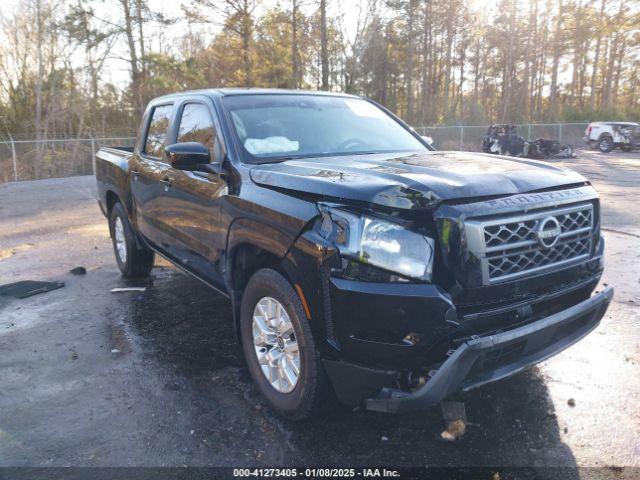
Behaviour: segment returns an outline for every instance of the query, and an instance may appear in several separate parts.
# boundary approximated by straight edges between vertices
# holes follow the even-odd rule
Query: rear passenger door
[[[164,151],[174,108],[174,104],[162,104],[151,107],[149,112],[146,127],[142,133],[140,150],[133,155],[129,165],[131,176],[131,191],[133,196],[136,220],[138,229],[145,238],[161,249],[166,249],[170,243],[170,239],[166,236],[166,228],[164,224],[163,211],[167,205],[163,205],[164,197],[164,190],[168,184],[168,165]]]
[[[166,202],[172,206],[166,213],[166,221],[176,239],[172,255],[186,267],[216,286],[223,286],[220,261],[220,254],[226,237],[220,226],[221,201],[228,191],[226,183],[221,175],[212,172],[180,170],[171,167],[169,171],[170,187],[165,193],[170,199]],[[209,149],[212,164],[222,162],[224,149],[221,142],[217,120],[213,107],[204,101],[190,99],[177,106],[175,143],[198,142]]]

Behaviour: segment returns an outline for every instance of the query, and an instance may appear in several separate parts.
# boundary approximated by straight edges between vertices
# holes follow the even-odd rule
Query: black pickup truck
[[[226,89],[179,93],[156,98],[146,109],[134,149],[103,148],[97,155],[96,168],[100,207],[108,218],[117,264],[125,277],[150,274],[155,252],[229,298],[236,330],[252,377],[269,404],[282,415],[299,420],[323,411],[336,396],[340,401],[378,411],[402,412],[425,408],[455,394],[505,377],[555,354],[582,338],[599,324],[614,294],[610,287],[593,295],[602,273],[604,241],[600,232],[600,207],[597,194],[588,181],[577,173],[536,161],[474,153],[437,151],[399,118],[373,102],[351,95],[276,90]]]

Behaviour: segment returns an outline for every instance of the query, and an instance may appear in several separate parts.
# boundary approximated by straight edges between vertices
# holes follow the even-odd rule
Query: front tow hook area
[[[423,387],[411,393],[391,388],[383,388],[376,397],[366,399],[366,409],[377,411],[399,413],[423,409],[436,404],[459,391],[467,391],[485,384],[505,378],[554,355],[575,343],[596,328],[606,311],[613,297],[614,292],[611,286],[603,291],[572,307],[524,326],[498,334],[473,339],[464,343],[455,350]]]

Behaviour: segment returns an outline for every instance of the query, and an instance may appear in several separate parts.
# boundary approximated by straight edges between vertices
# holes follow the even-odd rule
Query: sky
[[[367,0],[329,0],[328,16],[342,16],[344,30],[348,38],[353,39],[357,30],[358,16],[359,9],[365,4]],[[104,80],[122,87],[130,80],[127,61],[111,58],[103,76]],[[190,0],[147,0],[153,12],[163,13],[166,18],[174,18],[181,15],[181,6],[190,4]],[[186,21],[182,20],[164,29],[164,35],[160,35],[152,49],[169,48],[167,40],[180,37],[187,27]],[[96,16],[105,19],[113,16],[112,12],[114,7],[119,7],[114,0],[104,0],[103,2],[97,1],[94,4]],[[0,15],[9,16],[20,5],[20,0],[0,0]],[[303,1],[303,9],[307,15],[317,10],[319,2],[315,0]],[[114,57],[124,58],[127,54],[126,45],[121,41],[113,52]],[[285,6],[289,3],[288,0],[265,0],[262,10],[272,7],[278,4]],[[207,26],[206,30],[213,34],[217,32]],[[147,27],[155,29],[154,33],[158,33],[159,26]],[[261,11],[255,13],[260,16]]]
[[[341,18],[344,32],[349,40],[353,40],[357,30],[360,13],[364,17],[363,9],[368,0],[328,0],[328,16]],[[127,56],[126,43],[121,41],[112,52],[113,58],[109,60],[103,76],[105,81],[121,87],[125,86],[130,78],[127,62],[122,59]],[[156,39],[151,48],[155,50],[171,48],[170,40],[181,36],[187,27],[186,21],[182,20],[158,32],[159,26],[155,25],[147,27],[155,29],[154,34],[163,33],[163,35],[153,35]],[[163,13],[166,18],[173,18],[181,16],[181,6],[190,4],[190,0],[148,0],[152,11]],[[103,0],[94,2],[96,16],[105,19],[113,18],[114,7],[120,9],[115,0]],[[0,15],[9,16],[20,5],[20,0],[0,0]],[[306,14],[310,15],[317,10],[319,2],[315,0],[302,1],[302,7]],[[272,7],[279,4],[285,7],[289,4],[289,0],[264,0],[262,10]],[[469,0],[472,7],[478,11],[482,11],[492,0]],[[205,30],[213,35],[217,32],[208,25]],[[82,65],[82,57],[77,57],[78,65]],[[255,13],[260,16],[261,11]]]

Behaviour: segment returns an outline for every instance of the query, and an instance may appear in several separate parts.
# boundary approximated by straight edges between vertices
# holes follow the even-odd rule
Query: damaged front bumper
[[[386,387],[382,388],[376,396],[367,399],[365,403],[367,409],[386,412],[398,413],[423,409],[433,405],[459,391],[466,391],[517,373],[527,367],[540,362],[565,349],[585,336],[597,326],[604,315],[613,297],[613,289],[609,287],[600,293],[565,310],[518,328],[501,333],[482,337],[477,337],[467,341],[454,350],[423,386],[412,392]],[[364,380],[366,376],[360,370],[359,377]]]

